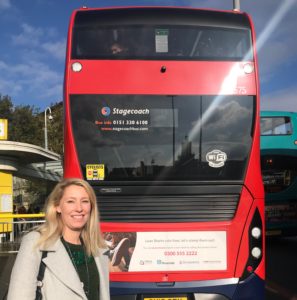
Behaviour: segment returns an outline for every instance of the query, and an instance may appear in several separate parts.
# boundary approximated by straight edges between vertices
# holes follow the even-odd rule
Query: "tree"
[[[44,112],[40,112],[40,109],[29,105],[22,105],[14,106],[10,97],[8,96],[0,96],[0,118],[8,119],[8,140],[14,141],[28,143],[43,147],[44,147]],[[53,120],[47,122],[48,138],[48,144],[50,150],[59,154],[63,155],[63,102],[51,104],[51,109],[53,117]]]
[[[3,119],[7,119],[8,121],[8,138],[9,138],[11,126],[11,122],[13,113],[13,104],[10,97],[8,96],[2,96],[0,93],[0,118]]]
[[[51,109],[53,118],[53,120],[49,122],[47,127],[48,131],[48,145],[50,150],[57,153],[61,155],[63,154],[63,104],[64,103],[60,102],[51,105]]]
[[[38,117],[39,110],[33,106],[27,105],[26,106],[22,105],[14,106],[10,97],[8,96],[0,96],[0,118],[7,119],[8,121],[8,140],[13,141],[28,143],[37,145],[42,147],[42,124]]]
[[[42,129],[42,124],[37,116],[40,111],[33,106],[28,106],[30,105],[24,106],[20,105],[15,107],[12,117],[12,122],[10,140],[15,141],[33,144],[35,145],[42,146],[42,136],[43,138],[41,127]]]
[[[11,121],[11,117],[13,112],[13,104],[10,97],[6,95],[7,96],[2,96],[0,93],[0,117],[4,119],[10,119]]]

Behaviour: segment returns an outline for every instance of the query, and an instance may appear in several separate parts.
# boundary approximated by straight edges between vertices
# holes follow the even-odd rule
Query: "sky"
[[[200,8],[222,9],[227,10],[232,9],[233,0],[84,0],[0,0],[0,92],[2,96],[9,95],[15,105],[32,105],[43,110],[51,104],[62,101],[63,97],[63,80],[64,72],[66,39],[70,15],[74,9],[84,6],[91,7],[135,5],[165,5],[190,6]],[[241,0],[241,10],[250,14],[254,22],[256,33],[260,76],[261,110],[282,110],[297,111],[297,0]]]

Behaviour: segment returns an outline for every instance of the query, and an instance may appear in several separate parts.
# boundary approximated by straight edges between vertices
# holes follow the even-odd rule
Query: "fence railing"
[[[22,237],[33,228],[45,222],[44,219],[44,214],[6,214],[0,216],[0,253],[10,253],[17,252],[19,248],[21,241]]]

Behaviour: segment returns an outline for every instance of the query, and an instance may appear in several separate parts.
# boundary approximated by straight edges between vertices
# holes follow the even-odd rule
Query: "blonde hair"
[[[106,245],[100,231],[99,224],[98,210],[96,200],[96,196],[93,189],[86,181],[76,178],[66,178],[59,182],[48,197],[45,210],[45,223],[36,229],[41,235],[37,245],[46,248],[57,241],[62,236],[63,224],[60,214],[56,212],[56,207],[58,206],[66,188],[72,185],[83,187],[88,194],[91,204],[91,210],[89,218],[81,233],[81,237],[86,248],[87,255],[98,255],[99,248],[106,248]]]

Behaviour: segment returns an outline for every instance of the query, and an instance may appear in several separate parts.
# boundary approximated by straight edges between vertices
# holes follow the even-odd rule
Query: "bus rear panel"
[[[263,180],[265,189],[266,235],[269,236],[288,236],[297,234],[297,132],[297,113],[282,111],[261,111],[261,160]]]
[[[65,81],[65,177],[82,177],[92,185],[98,198],[102,231],[109,247],[111,299],[136,300],[264,299],[264,260],[265,262],[263,189],[260,169],[259,134],[259,108],[257,66],[252,23],[246,14],[238,13],[164,7],[139,7],[135,8],[83,9],[74,12],[70,24]]]

